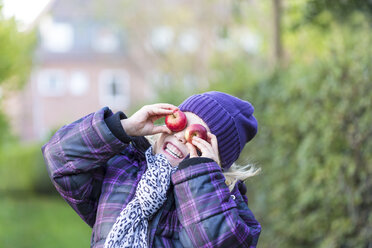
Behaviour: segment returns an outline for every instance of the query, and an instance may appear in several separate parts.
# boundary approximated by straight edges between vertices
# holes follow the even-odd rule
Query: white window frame
[[[50,97],[59,97],[64,95],[66,90],[66,73],[61,69],[44,69],[40,71],[39,71],[37,79],[38,92],[43,96]],[[57,87],[56,89],[52,89],[50,83],[50,77],[53,75],[57,77]]]
[[[70,73],[69,87],[69,91],[71,95],[76,96],[81,96],[86,95],[89,90],[90,86],[90,81],[88,73],[82,70],[75,70]],[[73,80],[79,80],[77,79],[82,79],[86,81],[84,82],[83,83],[85,88],[82,88],[84,89],[80,91],[75,89],[74,87],[74,83],[77,83]],[[81,83],[82,82],[77,82],[79,83]],[[80,77],[82,78],[79,78]]]
[[[74,28],[71,23],[65,22],[57,22],[52,19],[52,17],[48,16],[43,18],[40,25],[40,29],[42,41],[42,46],[46,49],[51,52],[58,53],[64,53],[69,52],[73,48],[74,44]]]
[[[124,110],[128,108],[130,104],[131,99],[130,98],[130,77],[126,70],[119,69],[105,69],[100,72],[99,79],[99,101],[101,106],[108,106],[116,110]],[[111,89],[110,88],[114,77],[117,84],[117,94],[114,96],[110,94]]]
[[[117,32],[114,32],[114,30],[107,28],[99,28],[101,29],[96,29],[94,33],[95,37],[92,41],[92,47],[96,52],[103,53],[113,53],[119,50],[120,44],[119,36],[118,36]]]
[[[166,52],[170,48],[173,43],[175,37],[174,30],[169,26],[159,26],[155,28],[154,28],[151,33],[150,41],[153,49],[160,52]]]

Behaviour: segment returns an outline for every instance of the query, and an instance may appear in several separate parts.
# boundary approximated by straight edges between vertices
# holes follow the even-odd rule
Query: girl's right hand
[[[162,103],[157,104],[147,105],[144,106],[130,117],[126,119],[121,120],[122,125],[126,133],[130,136],[140,136],[151,135],[159,133],[172,133],[165,125],[161,126],[154,125],[154,121],[158,119],[166,116],[170,114],[175,110],[178,109],[176,106],[170,104]]]

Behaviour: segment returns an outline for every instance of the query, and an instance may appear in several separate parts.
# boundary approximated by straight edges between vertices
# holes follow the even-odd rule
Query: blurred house
[[[51,131],[105,106],[109,106],[114,111],[121,110],[126,111],[132,107],[138,105],[142,99],[148,99],[153,97],[152,92],[143,75],[131,60],[128,51],[126,33],[119,27],[95,16],[96,7],[91,1],[83,0],[56,0],[51,2],[35,22],[39,40],[33,69],[29,81],[22,92],[12,97],[6,104],[6,109],[12,119],[12,124],[17,135],[24,141],[32,141],[44,139]]]
[[[231,58],[234,54],[243,54],[252,59],[260,52],[261,41],[256,32],[245,24],[231,25],[233,17],[231,10],[234,6],[234,2],[219,0],[215,1],[181,0],[174,1],[160,0],[142,2],[118,0],[51,0],[49,5],[36,21],[34,27],[38,30],[39,42],[35,57],[33,70],[29,81],[21,95],[14,96],[5,108],[12,118],[14,129],[23,141],[31,141],[43,139],[55,129],[108,105],[113,111],[121,110],[126,111],[136,109],[145,102],[154,102],[156,95],[156,90],[169,89],[176,86],[178,93],[170,96],[169,102],[191,94],[209,88],[209,78],[215,74],[210,69],[211,59]],[[251,7],[259,1],[251,0],[246,3],[247,16],[251,15],[256,8]]]

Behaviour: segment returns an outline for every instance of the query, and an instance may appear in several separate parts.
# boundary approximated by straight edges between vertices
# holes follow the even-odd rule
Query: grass
[[[91,228],[86,224],[62,198],[53,197],[29,196],[19,196],[15,197],[5,196],[0,196],[0,247],[5,248],[47,248],[59,248],[90,247]]]

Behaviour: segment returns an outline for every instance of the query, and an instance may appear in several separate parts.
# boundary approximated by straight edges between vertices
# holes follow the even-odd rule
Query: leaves
[[[254,141],[247,145],[242,156],[255,158],[263,169],[263,173],[256,179],[251,180],[247,184],[254,194],[254,198],[250,198],[250,206],[263,226],[263,231],[260,241],[260,247],[367,247],[370,241],[365,234],[371,231],[372,220],[367,217],[372,210],[371,194],[372,190],[372,125],[372,65],[371,61],[372,53],[370,46],[372,38],[366,19],[357,19],[348,25],[330,24],[327,33],[313,27],[293,31],[284,38],[291,41],[286,48],[291,56],[286,66],[275,70],[260,72],[250,67],[250,61],[242,57],[233,58],[229,67],[216,63],[215,68],[218,73],[215,82],[212,86],[213,90],[225,90],[238,96],[245,96],[255,105],[255,115],[259,123],[259,132]],[[307,39],[294,39],[290,37],[306,35]],[[317,44],[322,47],[313,48]]]
[[[31,66],[33,49],[35,45],[35,36],[33,32],[20,32],[18,31],[16,23],[14,19],[4,20],[0,14],[0,81],[0,85],[7,81],[10,81],[8,85],[13,88],[19,88],[28,78]]]

